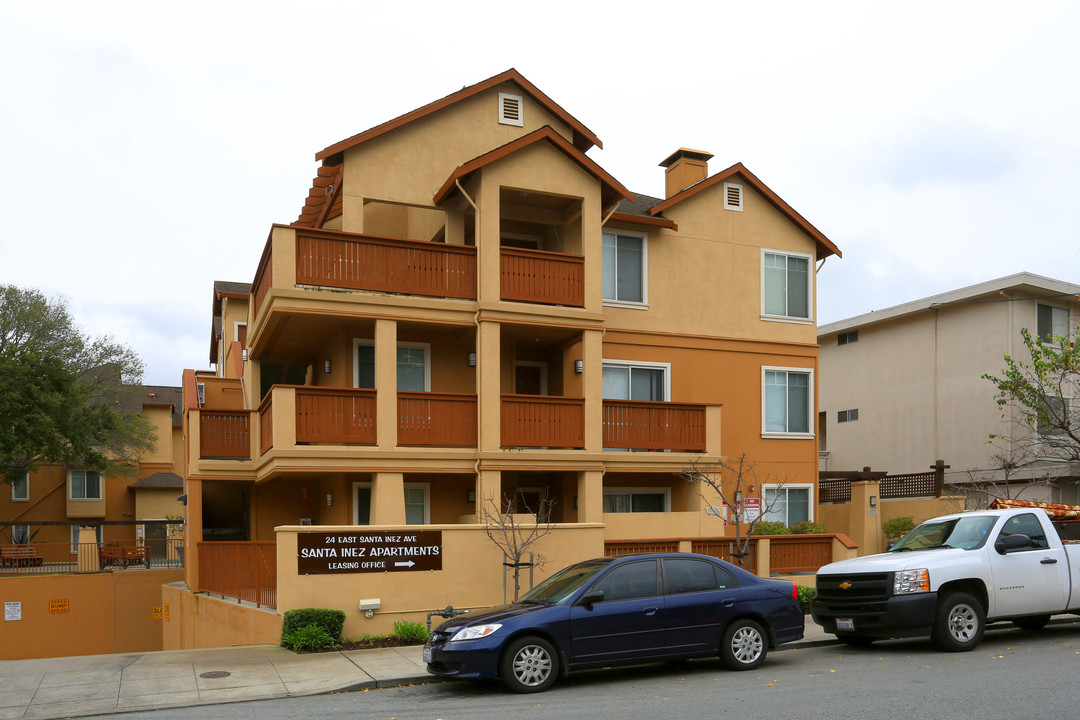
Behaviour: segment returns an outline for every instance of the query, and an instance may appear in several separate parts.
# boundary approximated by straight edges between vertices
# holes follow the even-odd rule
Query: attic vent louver
[[[741,184],[724,182],[723,186],[724,198],[724,210],[743,211],[743,187]]]
[[[516,126],[523,126],[523,96],[504,93],[499,93],[499,123]]]

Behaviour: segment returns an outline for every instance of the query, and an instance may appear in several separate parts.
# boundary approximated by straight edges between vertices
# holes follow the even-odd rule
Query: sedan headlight
[[[501,628],[501,624],[485,624],[470,626],[460,630],[452,636],[448,642],[463,640],[473,640],[489,636]]]
[[[930,588],[929,574],[927,569],[914,569],[896,572],[894,578],[894,595],[929,592]]]

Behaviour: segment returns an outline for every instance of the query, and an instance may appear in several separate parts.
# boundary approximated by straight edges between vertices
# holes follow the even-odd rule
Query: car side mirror
[[[1019,533],[1015,534],[1000,536],[995,543],[995,549],[998,553],[1003,555],[1015,550],[1033,547],[1032,546],[1031,538],[1027,535]]]
[[[593,604],[604,600],[604,591],[597,589],[595,590],[591,590],[585,593],[579,600],[579,604],[585,606],[589,606]]]

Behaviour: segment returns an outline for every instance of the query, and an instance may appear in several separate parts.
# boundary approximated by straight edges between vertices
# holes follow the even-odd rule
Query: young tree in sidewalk
[[[709,507],[734,508],[735,548],[731,555],[734,562],[745,569],[749,569],[748,559],[750,552],[751,538],[757,525],[780,504],[780,491],[785,484],[784,480],[768,476],[764,479],[775,491],[770,498],[763,490],[758,476],[756,463],[750,462],[745,452],[736,458],[716,465],[707,465],[695,462],[678,474],[696,487]],[[749,515],[745,509],[745,500],[751,497],[760,498],[760,511]],[[728,520],[723,515],[726,510],[720,509],[721,519],[726,527]]]
[[[88,337],[77,327],[63,299],[49,299],[40,291],[3,284],[0,291],[0,479],[11,484],[44,462],[64,463],[103,473],[129,470],[144,451],[152,449],[156,438],[150,422],[141,415],[140,389],[143,365],[134,351],[108,337]]]
[[[482,518],[487,536],[503,552],[505,559],[504,564],[512,568],[513,586],[513,602],[518,601],[520,594],[520,575],[522,567],[543,567],[544,556],[534,552],[533,548],[537,542],[552,531],[554,524],[550,520],[554,499],[542,499],[535,510],[526,506],[517,508],[509,497],[504,497],[501,508],[494,497],[485,498],[482,507]],[[529,562],[522,562],[528,553],[532,555]]]

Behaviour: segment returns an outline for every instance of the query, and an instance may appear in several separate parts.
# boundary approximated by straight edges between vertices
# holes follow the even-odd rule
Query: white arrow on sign
[[[393,564],[397,567],[411,567],[416,564],[411,560],[406,562],[396,562]]]

